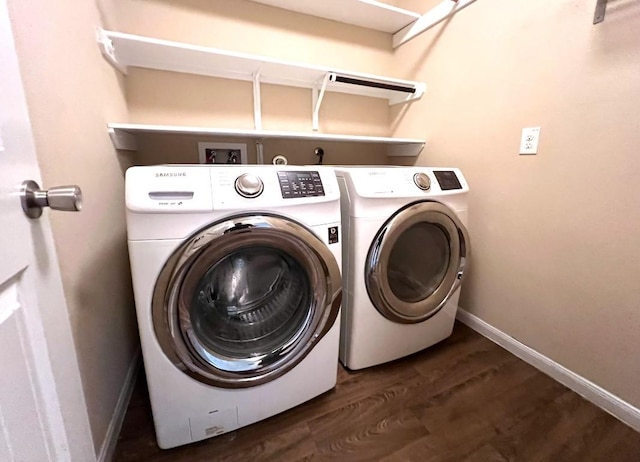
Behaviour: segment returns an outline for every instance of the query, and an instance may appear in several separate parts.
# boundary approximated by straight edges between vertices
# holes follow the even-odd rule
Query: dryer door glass
[[[429,201],[421,201],[410,205],[397,212],[384,224],[375,237],[368,254],[365,270],[365,280],[367,291],[372,302],[379,312],[392,321],[403,323],[415,323],[424,321],[434,315],[444,307],[446,302],[459,286],[464,273],[464,268],[468,255],[469,244],[466,230],[453,211],[441,203]]]
[[[155,288],[152,308],[155,333],[164,352],[180,370],[205,383],[230,388],[255,386],[275,379],[298,364],[317,344],[335,323],[341,302],[341,285],[339,267],[329,248],[310,230],[292,221],[272,216],[239,216],[211,226],[193,235],[174,253],[161,273]]]
[[[436,224],[425,222],[419,222],[409,227],[397,239],[390,252],[388,263],[388,280],[391,291],[399,299],[408,303],[420,302],[433,294],[442,283],[450,265],[451,253],[449,245],[449,239],[445,229]]]

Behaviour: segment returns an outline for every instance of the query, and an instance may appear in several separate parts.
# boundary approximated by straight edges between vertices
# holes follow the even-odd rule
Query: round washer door
[[[451,209],[438,202],[424,201],[411,204],[395,213],[380,229],[372,242],[365,265],[365,283],[370,299],[379,312],[389,320],[400,323],[418,323],[430,318],[443,308],[449,298],[459,286],[464,275],[464,269],[469,253],[469,241],[466,229]]]
[[[340,271],[333,255],[326,245],[309,229],[289,219],[267,215],[242,215],[212,224],[191,236],[172,254],[159,275],[152,298],[152,314],[155,333],[163,351],[176,367],[200,382],[226,388],[252,387],[270,381],[289,371],[306,356],[335,323],[341,303]]]

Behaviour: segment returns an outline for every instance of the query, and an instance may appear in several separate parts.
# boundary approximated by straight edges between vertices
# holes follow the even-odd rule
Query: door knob
[[[30,218],[39,218],[42,214],[42,208],[47,206],[54,210],[69,211],[80,211],[82,207],[82,193],[79,187],[74,185],[54,187],[47,190],[41,190],[37,182],[31,180],[27,180],[22,183],[20,194],[22,207],[25,214]]]

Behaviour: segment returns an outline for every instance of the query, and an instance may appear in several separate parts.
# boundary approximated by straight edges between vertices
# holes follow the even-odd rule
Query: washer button
[[[242,196],[248,198],[254,198],[259,196],[263,192],[264,186],[263,182],[258,176],[251,174],[242,174],[236,179],[235,184],[235,188],[238,193]]]

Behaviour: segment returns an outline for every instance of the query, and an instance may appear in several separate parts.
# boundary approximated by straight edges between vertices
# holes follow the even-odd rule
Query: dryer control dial
[[[428,175],[424,173],[417,173],[413,176],[413,180],[416,186],[422,190],[427,191],[429,190],[431,185],[431,181]]]
[[[264,185],[262,181],[258,176],[251,174],[246,173],[241,175],[236,179],[235,184],[235,188],[238,193],[242,196],[248,198],[253,198],[257,197],[262,193],[264,189]]]

